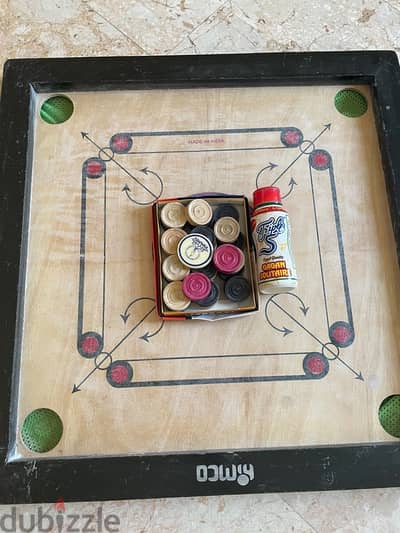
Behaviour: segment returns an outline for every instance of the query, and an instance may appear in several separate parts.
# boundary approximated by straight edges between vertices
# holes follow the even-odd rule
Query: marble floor
[[[306,0],[302,2],[249,0],[113,0],[0,0],[0,59],[2,63],[8,58],[31,57],[179,54],[312,50],[383,49],[400,50],[400,0]],[[400,488],[343,492],[230,496],[138,501],[110,502],[102,504],[104,514],[117,514],[121,522],[120,531],[132,533],[173,532],[208,532],[339,533],[396,533],[400,531]],[[70,513],[91,513],[98,507],[98,503],[66,504]],[[21,506],[19,512],[33,512],[33,506]],[[9,509],[5,506],[0,506],[0,515]]]

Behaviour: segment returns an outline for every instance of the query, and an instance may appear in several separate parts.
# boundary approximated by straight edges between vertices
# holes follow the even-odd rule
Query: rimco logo
[[[218,465],[214,464],[210,465],[203,465],[196,465],[196,477],[198,482],[211,482],[224,481],[237,482],[239,485],[244,486],[248,485],[250,481],[254,480],[254,467],[252,464],[226,465]]]

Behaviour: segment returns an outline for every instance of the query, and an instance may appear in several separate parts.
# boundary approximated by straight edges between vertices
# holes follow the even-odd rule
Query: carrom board
[[[61,496],[66,499],[90,499],[395,485],[399,483],[400,437],[399,271],[397,249],[400,158],[395,145],[400,113],[396,89],[399,79],[398,61],[393,53],[330,53],[240,56],[47,60],[17,60],[6,63],[2,99],[2,212],[1,263],[3,291],[2,316],[1,449],[6,462],[0,474],[3,501],[36,501]],[[292,222],[294,255],[300,279],[296,292],[260,296],[260,311],[251,316],[213,322],[197,320],[162,322],[155,311],[151,241],[151,205],[158,199],[210,192],[251,195],[255,187],[279,185]]]

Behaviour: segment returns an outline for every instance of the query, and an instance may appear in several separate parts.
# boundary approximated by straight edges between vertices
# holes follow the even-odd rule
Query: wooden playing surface
[[[343,87],[256,88],[161,90],[69,93],[75,111],[67,123],[50,125],[39,118],[40,105],[49,95],[40,95],[36,101],[26,280],[17,419],[16,457],[35,457],[20,440],[22,421],[32,410],[43,407],[55,410],[63,420],[64,434],[58,446],[43,456],[115,455],[374,442],[394,440],[380,426],[377,409],[384,398],[400,392],[399,316],[399,275],[369,88],[358,88],[369,100],[369,110],[361,118],[347,118],[334,109],[334,96]],[[300,279],[296,294],[260,298],[260,310],[256,315],[217,322],[189,321],[164,323],[154,313],[151,241],[151,202],[162,193],[163,197],[183,196],[208,191],[251,195],[257,185],[279,185],[292,222],[293,250]],[[102,356],[82,357],[77,348],[84,332],[97,332],[103,339]],[[338,322],[353,325],[355,338],[347,347],[336,347],[329,335],[329,326]],[[107,377],[107,367],[119,361],[133,369],[133,378],[114,387]],[[282,128],[298,128],[311,143],[288,147],[281,143]],[[109,149],[110,137],[120,132],[129,133],[133,143],[128,153],[114,153]],[[89,179],[83,170],[86,160],[101,156],[106,170],[99,178]],[[308,156],[317,150],[323,166],[330,154],[329,169],[312,168]],[[302,362],[308,354],[314,354],[313,374],[306,374]],[[82,187],[86,188],[85,220],[82,216]],[[319,364],[327,359],[329,367],[321,378]],[[85,228],[83,259],[82,223]]]

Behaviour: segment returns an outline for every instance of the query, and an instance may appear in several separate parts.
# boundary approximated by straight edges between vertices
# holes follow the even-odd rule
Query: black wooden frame
[[[23,462],[5,464],[8,443],[12,388],[12,377],[14,345],[20,343],[16,331],[17,299],[19,288],[19,270],[24,261],[21,239],[23,232],[24,199],[29,191],[30,174],[29,137],[31,98],[32,91],[39,92],[78,90],[103,90],[119,88],[202,87],[250,86],[261,85],[368,84],[373,90],[376,120],[398,257],[400,250],[400,71],[396,54],[391,52],[318,52],[241,55],[102,58],[40,59],[11,60],[5,63],[0,116],[0,282],[2,299],[0,313],[0,503],[20,503],[54,501],[61,497],[67,501],[201,495],[259,492],[363,488],[400,485],[400,443],[376,443],[346,446],[294,448],[202,453],[100,458],[41,460],[35,464]],[[246,486],[227,481],[201,482],[196,481],[196,464],[230,465],[244,463],[254,465],[255,479]]]

